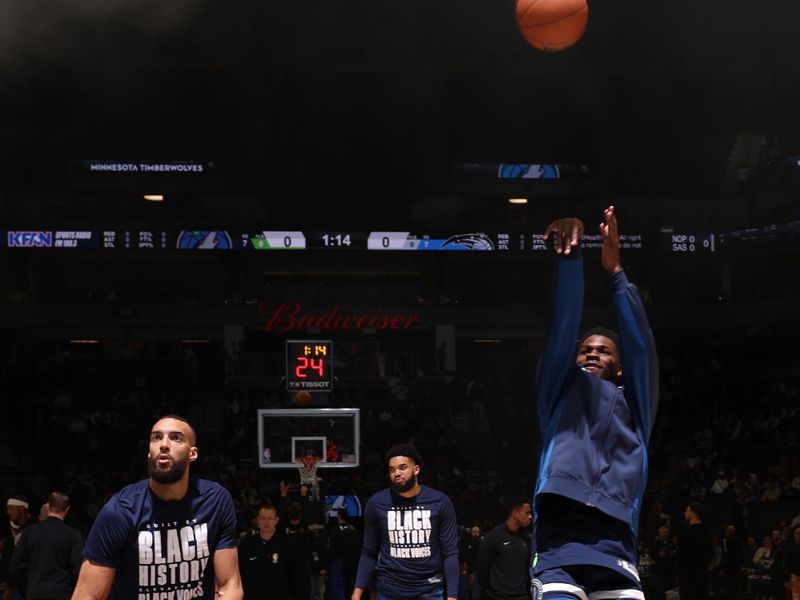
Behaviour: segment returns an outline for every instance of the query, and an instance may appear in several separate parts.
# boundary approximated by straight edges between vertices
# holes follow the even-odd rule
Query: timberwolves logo
[[[186,249],[190,250],[201,249],[207,249],[228,250],[232,248],[232,242],[229,235],[226,231],[184,230],[179,233],[177,244],[177,249]]]
[[[467,233],[454,235],[448,238],[441,247],[442,250],[494,250],[494,243],[485,233]]]
[[[361,515],[361,504],[357,496],[353,495],[341,495],[335,496],[332,495],[323,497],[326,507],[328,516],[336,517],[339,510],[343,508],[347,510],[347,515],[351,517],[356,517]]]
[[[558,165],[552,164],[500,164],[498,171],[498,179],[560,179],[560,173]]]

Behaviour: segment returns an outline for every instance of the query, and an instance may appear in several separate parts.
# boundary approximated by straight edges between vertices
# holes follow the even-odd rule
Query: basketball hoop
[[[296,458],[297,467],[299,472],[301,485],[310,485],[314,496],[318,495],[319,486],[319,481],[316,474],[317,474],[318,463],[321,461],[321,457],[311,456],[302,456]]]

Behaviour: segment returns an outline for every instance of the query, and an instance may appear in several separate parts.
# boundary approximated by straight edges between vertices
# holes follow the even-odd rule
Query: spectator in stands
[[[329,536],[330,574],[330,587],[334,600],[345,600],[349,591],[353,589],[360,550],[361,541],[355,527],[350,523],[346,508],[342,508],[337,511],[337,523],[331,528]]]
[[[719,469],[717,476],[717,478],[713,483],[709,491],[710,494],[721,495],[725,493],[729,488],[729,482],[724,469]]]
[[[769,502],[776,501],[780,499],[782,493],[782,489],[780,485],[778,485],[777,481],[770,479],[765,482],[763,494],[760,498],[761,502]]]
[[[772,562],[768,569],[768,573],[773,600],[785,600],[787,593],[786,586],[786,582],[789,578],[785,570],[785,551],[788,545],[783,543],[780,539],[776,542],[773,538],[771,553]]]
[[[17,494],[8,498],[7,503],[7,513],[9,520],[9,536],[6,540],[5,546],[6,550],[2,556],[3,563],[0,567],[0,571],[4,574],[7,586],[4,594],[4,600],[10,600],[16,597],[21,598],[20,594],[15,596],[16,589],[10,581],[9,566],[12,557],[14,548],[20,539],[22,534],[23,530],[36,522],[30,513],[30,504],[25,496]]]
[[[39,512],[38,521],[40,523],[44,521],[48,518],[49,514],[49,503],[45,502],[41,507]]]
[[[24,528],[34,523],[33,519],[30,513],[30,505],[26,497],[21,495],[13,495],[7,501],[7,513],[9,520],[10,535],[15,545],[18,541]]]
[[[319,526],[314,526],[309,529],[308,540],[309,538],[309,552],[308,559],[311,576],[311,600],[323,600],[325,595],[326,587],[326,582],[328,575],[329,559],[328,555],[327,542],[324,536],[324,529]]]
[[[692,502],[687,507],[683,516],[688,526],[680,535],[677,553],[679,592],[681,600],[702,600],[708,597],[709,585],[709,568],[713,555],[714,549],[711,534],[703,524],[704,506],[698,502]]]
[[[285,517],[287,521],[284,527],[284,533],[288,535],[293,535],[297,534],[301,535],[305,535],[307,529],[303,519],[303,508],[301,502],[289,502],[286,506],[286,513]]]
[[[800,526],[794,526],[792,533],[792,539],[790,544],[788,544],[784,552],[784,569],[792,600],[800,600]]]
[[[754,536],[748,536],[745,546],[743,550],[743,564],[744,568],[753,568],[754,562],[754,556],[758,548],[758,544]]]
[[[724,597],[728,600],[734,600],[740,597],[743,590],[743,551],[741,542],[737,536],[734,525],[728,525],[725,530],[725,536],[723,540],[721,566],[720,571],[723,588]]]
[[[712,554],[712,558],[709,564],[709,574],[710,594],[713,598],[720,596],[722,583],[721,577],[722,549],[722,542],[719,535],[712,535],[712,543],[713,549]]]
[[[771,536],[764,536],[762,540],[762,544],[755,552],[753,558],[753,565],[762,572],[768,569],[772,563],[772,540]]]
[[[654,581],[655,600],[663,600],[665,596],[665,592],[675,587],[675,572],[676,566],[675,562],[676,552],[676,547],[670,535],[670,531],[667,526],[663,526],[658,529],[658,535],[652,543],[650,549],[650,555],[654,563],[654,567],[655,583]]]
[[[657,538],[659,531],[662,526],[669,526],[669,517],[664,511],[663,503],[659,500],[655,500],[652,505],[645,519],[645,523],[642,540],[647,544]]]
[[[480,547],[484,537],[479,526],[475,525],[470,530],[470,534],[465,544],[464,552],[467,564],[467,577],[470,600],[479,600],[480,596],[480,587],[475,576],[476,572]]]

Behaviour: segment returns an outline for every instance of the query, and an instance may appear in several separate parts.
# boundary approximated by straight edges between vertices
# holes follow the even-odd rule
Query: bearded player
[[[84,560],[72,600],[160,600],[164,598],[179,600],[218,600],[243,600],[236,548],[236,515],[230,494],[218,483],[189,477],[190,466],[198,457],[195,431],[185,419],[171,414],[160,419],[150,429],[148,459],[149,478],[123,488],[103,506],[89,533],[84,549]]]
[[[456,515],[451,501],[444,493],[418,482],[421,465],[420,456],[411,444],[398,444],[389,449],[385,457],[391,487],[375,494],[367,503],[364,514],[364,541],[358,567],[355,586],[351,600],[360,600],[374,573],[377,600],[442,600],[444,593],[449,600],[457,600],[459,576]]]

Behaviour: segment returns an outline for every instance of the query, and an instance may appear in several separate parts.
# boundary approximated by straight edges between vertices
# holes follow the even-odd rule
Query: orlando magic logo
[[[444,250],[494,250],[494,243],[485,233],[467,233],[450,236],[440,248]]]
[[[184,230],[179,233],[177,244],[177,249],[207,249],[228,250],[233,247],[232,241],[229,234],[225,231],[189,230]]]

